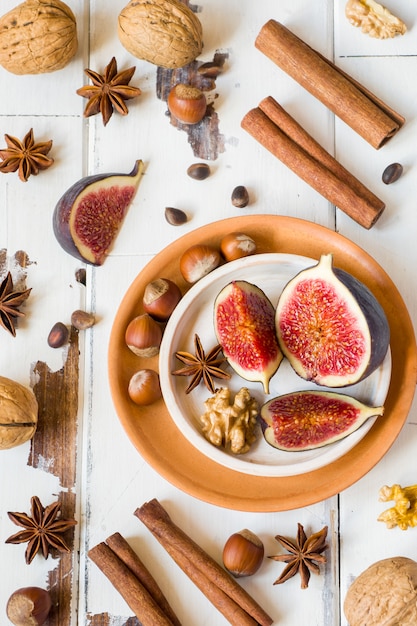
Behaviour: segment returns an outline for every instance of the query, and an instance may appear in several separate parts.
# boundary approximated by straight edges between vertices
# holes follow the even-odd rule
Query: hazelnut
[[[212,246],[201,244],[196,244],[185,251],[180,259],[180,270],[182,275],[187,282],[193,284],[213,270],[220,264],[221,258],[219,250]]]
[[[206,98],[203,92],[196,87],[178,82],[171,90],[168,96],[167,103],[170,113],[179,121],[185,124],[196,124],[202,120],[206,112],[207,105]]]
[[[257,572],[261,565],[264,557],[264,546],[261,540],[251,530],[245,529],[237,533],[232,534],[226,542],[223,551],[223,562],[225,567],[233,576],[238,577],[250,576]]]
[[[158,321],[166,321],[170,316],[176,306],[182,297],[182,293],[177,284],[170,280],[165,278],[157,278],[146,285],[143,298],[143,306],[145,311]]]
[[[40,626],[45,623],[52,605],[51,598],[49,592],[39,587],[32,586],[19,589],[12,594],[7,602],[6,611],[8,619],[16,626]]]
[[[233,232],[223,237],[220,243],[220,249],[226,261],[230,261],[254,254],[256,251],[256,243],[251,237],[243,233]]]
[[[159,349],[162,339],[162,330],[160,326],[147,312],[136,317],[130,321],[127,327],[125,335],[125,340],[127,345],[132,352],[138,356],[145,357],[151,357],[155,356],[159,353]]]
[[[95,324],[95,318],[93,314],[86,312],[82,310],[75,310],[71,316],[71,323],[76,329],[81,330],[85,330],[91,327]]]
[[[159,376],[156,371],[149,369],[142,369],[133,374],[129,382],[128,389],[128,393],[133,402],[141,406],[144,406],[152,404],[162,396],[160,385]]]

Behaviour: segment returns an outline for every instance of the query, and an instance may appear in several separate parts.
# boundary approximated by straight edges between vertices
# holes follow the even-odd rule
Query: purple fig
[[[127,174],[114,173],[88,176],[81,179],[74,184],[65,192],[56,205],[53,216],[53,225],[54,233],[61,247],[71,255],[80,260],[93,265],[102,265],[120,229],[128,208],[133,200],[143,172],[143,164],[142,160],[137,160],[131,173]]]
[[[265,393],[269,393],[269,380],[276,372],[283,358],[276,336],[274,319],[275,309],[263,291],[255,285],[243,280],[236,280],[225,286],[216,297],[214,308],[214,322],[215,332],[219,343],[227,360],[234,371],[246,380],[254,382],[261,382],[264,388]]]
[[[384,415],[384,407],[371,407],[347,395],[328,391],[298,391],[279,396],[270,400],[261,407],[261,424],[264,437],[269,444],[281,450],[292,451],[310,450],[324,446],[339,440],[356,431],[365,421],[371,417]]]
[[[279,298],[276,314],[276,326],[278,338],[282,351],[298,375],[319,385],[330,387],[342,387],[356,383],[368,376],[382,364],[389,346],[390,334],[388,322],[382,307],[368,288],[353,276],[343,270],[333,267],[333,259],[331,254],[322,255],[317,264],[302,271],[285,286]]]

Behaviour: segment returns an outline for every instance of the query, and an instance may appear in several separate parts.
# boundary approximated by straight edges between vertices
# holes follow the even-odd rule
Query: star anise
[[[84,112],[84,116],[87,117],[101,113],[104,126],[106,126],[113,113],[114,109],[122,115],[128,115],[128,110],[125,100],[135,98],[141,94],[141,89],[128,85],[135,72],[136,68],[132,67],[118,73],[116,60],[114,56],[106,67],[103,75],[90,69],[85,69],[85,74],[89,77],[93,84],[84,86],[78,89],[76,93],[81,96],[89,99]]]
[[[0,285],[0,325],[14,336],[16,335],[15,323],[14,318],[26,316],[17,308],[29,297],[31,290],[30,288],[20,292],[14,290],[12,277],[10,271]]]
[[[6,133],[4,137],[7,144],[7,148],[0,150],[0,156],[2,160],[0,164],[0,172],[7,173],[18,171],[19,178],[25,183],[31,174],[37,175],[40,170],[45,170],[53,164],[54,160],[47,156],[52,146],[52,140],[45,142],[35,143],[32,127],[25,136],[22,141]]]
[[[226,379],[230,379],[230,374],[222,370],[219,366],[227,360],[223,357],[217,358],[222,349],[220,345],[217,345],[206,355],[199,337],[196,333],[194,337],[195,356],[187,352],[178,351],[174,354],[186,366],[172,372],[173,375],[182,376],[192,376],[190,383],[186,389],[185,394],[190,393],[202,380],[211,393],[215,393],[217,390],[214,385],[213,378]]]
[[[28,542],[25,554],[26,563],[30,564],[40,549],[46,560],[52,549],[69,553],[70,549],[62,536],[66,531],[78,523],[72,519],[62,519],[60,515],[61,503],[58,501],[49,505],[44,508],[36,495],[31,498],[31,515],[24,513],[13,512],[8,512],[9,517],[13,523],[24,528],[24,530],[9,537],[5,543],[17,544]]]
[[[274,560],[287,563],[288,564],[274,584],[279,584],[284,582],[299,573],[301,578],[301,588],[304,589],[308,587],[311,572],[319,574],[320,571],[318,563],[326,563],[326,558],[322,553],[327,547],[326,540],[328,528],[327,525],[320,531],[307,538],[303,526],[298,522],[298,529],[297,538],[295,542],[289,540],[282,536],[278,535],[274,538],[291,554],[278,555],[268,557]]]

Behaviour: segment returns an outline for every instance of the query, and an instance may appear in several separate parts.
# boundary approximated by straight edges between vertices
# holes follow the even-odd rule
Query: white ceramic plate
[[[365,436],[377,418],[372,418],[356,431],[342,440],[314,450],[299,452],[286,452],[277,450],[265,442],[259,426],[257,440],[247,454],[235,455],[213,445],[207,441],[201,431],[199,417],[204,411],[204,402],[211,394],[202,383],[189,394],[184,393],[189,381],[188,377],[173,376],[171,372],[182,365],[174,356],[178,350],[194,352],[194,333],[198,334],[206,351],[217,344],[213,323],[213,306],[215,298],[222,288],[232,280],[246,280],[261,288],[275,307],[283,287],[300,271],[317,263],[314,259],[296,255],[271,253],[255,255],[223,265],[195,284],[184,296],[174,311],[165,329],[159,357],[161,386],[166,406],[174,422],[191,444],[210,459],[228,468],[241,472],[260,476],[281,477],[302,474],[321,468],[344,455]],[[234,394],[245,385],[261,405],[269,399],[282,394],[305,389],[320,389],[317,385],[305,381],[295,374],[285,358],[270,382],[270,393],[266,396],[260,383],[251,383],[241,378],[227,367],[232,376],[230,380],[215,380],[216,386],[228,386]],[[354,397],[370,406],[380,406],[384,404],[388,391],[391,375],[391,354],[390,349],[383,363],[374,373],[358,384],[335,390]]]

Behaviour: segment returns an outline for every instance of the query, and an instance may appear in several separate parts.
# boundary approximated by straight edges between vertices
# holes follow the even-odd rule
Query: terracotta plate
[[[170,318],[165,328],[159,356],[160,383],[166,405],[172,418],[183,435],[202,453],[223,466],[248,474],[257,474],[261,476],[289,476],[306,473],[327,465],[345,454],[365,436],[376,420],[374,415],[353,433],[334,443],[311,450],[292,452],[278,450],[267,443],[262,435],[260,425],[256,430],[256,439],[247,453],[239,455],[211,444],[203,435],[200,417],[204,410],[204,401],[212,395],[202,383],[189,394],[184,393],[190,377],[173,376],[171,372],[182,365],[174,356],[177,351],[184,350],[194,353],[194,334],[198,334],[205,349],[209,350],[217,344],[213,319],[214,302],[221,289],[234,280],[244,280],[256,285],[266,294],[275,308],[285,285],[299,272],[316,264],[316,260],[293,254],[272,253],[254,255],[222,265],[197,282],[183,297]],[[215,380],[217,387],[226,386],[234,395],[244,386],[257,401],[259,406],[279,395],[302,390],[318,390],[317,385],[310,381],[304,381],[294,372],[287,358],[283,360],[269,382],[269,393],[265,395],[262,383],[248,381],[235,374],[227,381]],[[347,388],[337,390],[376,408],[384,404],[391,378],[391,355],[389,350],[380,367],[362,381]],[[321,390],[338,391],[322,386]],[[227,370],[233,374],[231,367]]]
[[[349,240],[326,228],[295,218],[265,215],[256,215],[223,220],[198,229],[178,239],[156,256],[135,279],[123,299],[114,321],[109,344],[109,381],[114,404],[120,420],[130,439],[144,459],[162,476],[180,489],[202,500],[231,509],[250,511],[278,511],[299,508],[327,498],[348,487],[365,475],[383,456],[394,442],[406,420],[414,394],[417,378],[417,353],[413,327],[406,307],[397,289],[387,274],[367,253]],[[133,373],[142,367],[158,368],[158,359],[139,359],[125,346],[124,335],[127,324],[136,315],[142,312],[141,301],[145,285],[154,278],[163,277],[174,279],[185,292],[189,287],[180,276],[178,261],[183,250],[196,243],[218,244],[223,235],[233,231],[242,231],[252,236],[257,243],[259,253],[275,252],[305,256],[317,259],[324,253],[333,253],[335,265],[353,274],[370,288],[383,307],[390,323],[392,371],[390,385],[385,403],[385,416],[376,422],[365,437],[342,457],[323,467],[301,475],[278,477],[260,476],[243,473],[225,467],[202,454],[185,438],[175,424],[162,400],[148,407],[139,407],[130,401],[127,392],[128,381]]]

